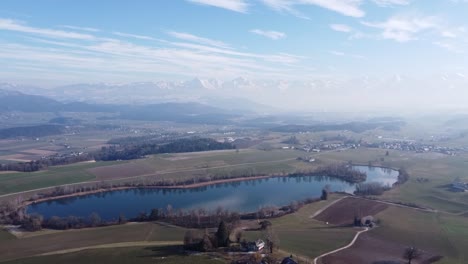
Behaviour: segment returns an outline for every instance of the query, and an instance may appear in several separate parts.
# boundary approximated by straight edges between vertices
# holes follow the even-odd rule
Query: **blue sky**
[[[240,76],[256,79],[305,80],[324,77],[333,78],[360,76],[386,76],[399,75],[419,77],[442,73],[455,74],[464,78],[468,75],[468,17],[468,0],[228,0],[90,1],[43,0],[39,1],[1,0],[0,8],[0,81],[15,81],[49,85],[83,82],[123,82],[169,80],[185,80],[196,77],[227,80]]]

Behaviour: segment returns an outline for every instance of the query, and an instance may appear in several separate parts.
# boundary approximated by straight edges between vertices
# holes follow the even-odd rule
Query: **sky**
[[[0,80],[45,85],[56,85],[87,82],[128,82],[170,80],[187,80],[195,77],[227,80],[239,77],[261,80],[305,81],[319,78],[336,79],[394,76],[399,80],[404,76],[420,79],[456,77],[465,80],[468,76],[468,0],[164,0],[156,1],[82,0],[78,1],[62,0],[27,1],[23,0],[1,0],[0,5]]]

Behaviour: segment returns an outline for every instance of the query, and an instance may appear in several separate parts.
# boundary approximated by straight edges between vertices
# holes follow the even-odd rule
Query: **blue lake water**
[[[353,193],[355,189],[355,184],[348,183],[335,178],[320,176],[297,176],[293,177],[279,177],[218,184],[188,189],[170,189],[146,188],[111,191],[75,197],[58,199],[30,205],[27,209],[27,213],[38,213],[47,218],[54,216],[66,217],[71,215],[81,217],[88,217],[91,213],[96,212],[105,220],[117,219],[119,214],[123,214],[128,218],[134,217],[143,211],[149,212],[153,208],[166,208],[169,204],[175,209],[194,209],[203,208],[207,210],[213,210],[220,206],[231,211],[246,212],[253,212],[264,206],[274,205],[280,206],[289,204],[293,201],[299,201],[308,198],[320,197],[322,188],[328,185],[332,191],[339,191]],[[386,185],[391,185],[397,181],[398,172],[390,169],[376,167],[357,166],[353,167],[368,174],[366,182],[380,182]]]

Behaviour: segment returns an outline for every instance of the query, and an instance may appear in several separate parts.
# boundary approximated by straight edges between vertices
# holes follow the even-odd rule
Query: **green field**
[[[417,210],[391,206],[386,210],[377,215],[381,222],[379,227],[370,232],[378,237],[388,241],[392,241],[407,246],[414,246],[426,250],[445,257],[439,263],[457,263],[464,264],[468,259],[468,252],[465,251],[468,247],[468,220],[466,217],[446,215],[448,214],[422,212]]]
[[[45,171],[41,171],[28,173],[20,173],[0,174],[0,195],[48,187],[80,182],[93,180],[97,178],[86,170],[98,166],[107,165],[111,165],[118,162],[109,162],[103,163],[97,162],[99,163],[85,163],[62,166],[52,167]]]
[[[281,172],[287,173],[299,168],[310,166],[303,162],[296,161],[297,157],[304,154],[303,152],[278,150],[274,151],[242,150],[238,152],[230,150],[228,151],[202,152],[198,153],[165,154],[152,156],[142,159],[123,162],[106,162],[86,163],[55,167],[48,168],[49,170],[30,173],[13,173],[0,175],[0,195],[11,193],[20,192],[66,184],[78,183],[89,181],[116,183],[132,182],[136,180],[142,181],[171,180],[178,181],[190,179],[204,178],[208,176],[225,177],[237,177],[247,175],[266,175]],[[23,194],[24,199],[27,194]]]
[[[311,217],[316,211],[342,196],[336,195],[332,195],[329,200],[310,204],[305,206],[295,213],[278,218],[270,220],[275,231],[280,241],[280,249],[289,253],[303,257],[308,259],[312,259],[321,254],[332,250],[349,243],[357,230],[353,228],[343,227],[334,227],[313,219]],[[262,238],[263,234],[259,231],[249,231],[244,235],[251,240]]]
[[[0,261],[27,257],[50,252],[57,252],[79,248],[101,245],[131,242],[168,242],[181,244],[186,229],[155,223],[128,223],[130,224],[98,228],[94,228],[75,230],[44,232],[26,234],[25,236],[19,239],[9,239],[7,243],[4,239],[0,244],[0,252],[5,252],[0,255]]]
[[[182,180],[192,178],[201,178],[211,175],[226,177],[234,177],[249,174],[266,174],[292,171],[296,169],[338,162],[352,162],[358,164],[367,164],[371,162],[376,165],[407,169],[411,179],[403,185],[394,188],[378,198],[393,201],[412,203],[438,210],[438,213],[428,213],[392,206],[376,216],[381,220],[380,226],[370,233],[380,238],[404,245],[413,245],[445,257],[440,263],[464,263],[468,257],[465,251],[468,246],[468,218],[459,215],[468,213],[468,193],[452,192],[448,187],[457,176],[468,181],[468,156],[447,156],[438,154],[402,152],[391,150],[388,157],[385,150],[361,148],[343,151],[322,152],[314,155],[317,160],[316,164],[295,161],[296,157],[305,156],[304,152],[289,150],[276,150],[270,151],[250,150],[195,153],[165,154],[127,162],[104,162],[80,164],[51,168],[47,171],[28,173],[0,174],[0,193],[3,194],[76,182],[109,180],[115,182],[121,182],[146,179]],[[166,241],[180,244],[185,229],[146,223],[93,229],[51,232],[35,235],[27,235],[21,239],[12,239],[11,235],[0,231],[0,253],[8,249],[7,254],[0,254],[4,260],[50,252],[97,245],[143,241],[151,242]],[[316,211],[339,196],[332,196],[329,201],[309,204],[296,213],[271,220],[280,241],[281,250],[310,259],[346,244],[351,240],[357,230],[351,228],[331,227],[309,217]],[[168,253],[156,245],[147,246],[129,246],[115,251],[105,248],[93,248],[61,255],[56,259],[71,263],[80,259],[92,258],[113,259],[130,259],[136,256],[148,256],[137,261],[152,261],[158,263],[175,263],[207,261],[204,257],[185,256]],[[53,256],[44,256],[12,263],[54,263]],[[244,234],[245,238],[256,239],[263,236],[261,232],[251,231]],[[165,260],[174,262],[157,262],[158,251],[172,256]],[[422,183],[418,178],[428,179]],[[127,175],[126,170],[133,174]]]
[[[375,165],[379,165],[397,168],[404,168],[408,171],[410,178],[408,182],[389,191],[384,193],[379,199],[384,199],[411,203],[435,209],[452,213],[460,213],[468,211],[468,192],[452,192],[449,187],[453,180],[459,177],[463,180],[468,181],[468,157],[463,155],[461,156],[450,156],[438,154],[401,152],[392,150],[389,156],[385,155],[386,150],[374,149],[357,149],[340,152],[335,152],[321,153],[319,157],[321,159],[330,161],[335,160],[348,160],[357,163],[368,164],[369,161],[373,161]],[[429,180],[426,182],[419,182],[417,178],[423,178]],[[384,157],[384,162],[379,160]]]
[[[48,256],[44,256],[4,262],[10,264],[60,264],[64,263],[75,264],[87,263],[120,264],[132,263],[139,264],[155,263],[174,264],[181,264],[185,263],[198,264],[214,264],[227,263],[221,259],[212,258],[208,256],[192,256],[181,254],[181,250],[180,246],[150,246],[146,247],[127,247],[119,248],[91,249],[72,253]]]

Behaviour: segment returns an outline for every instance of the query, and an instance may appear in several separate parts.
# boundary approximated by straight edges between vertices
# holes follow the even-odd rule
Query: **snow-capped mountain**
[[[91,103],[132,104],[145,104],[169,102],[198,102],[229,106],[230,109],[245,108],[263,108],[267,105],[285,109],[329,110],[341,108],[357,109],[368,108],[397,108],[401,106],[417,108],[431,108],[450,105],[468,105],[468,77],[461,73],[442,73],[425,78],[416,78],[398,74],[380,77],[373,77],[366,75],[349,78],[323,77],[300,81],[280,80],[252,80],[242,77],[224,81],[216,79],[207,79],[197,78],[185,81],[166,81],[123,83],[90,83],[74,84],[47,89],[4,83],[0,84],[0,89],[19,91],[30,94],[41,95],[65,102],[78,101]]]

